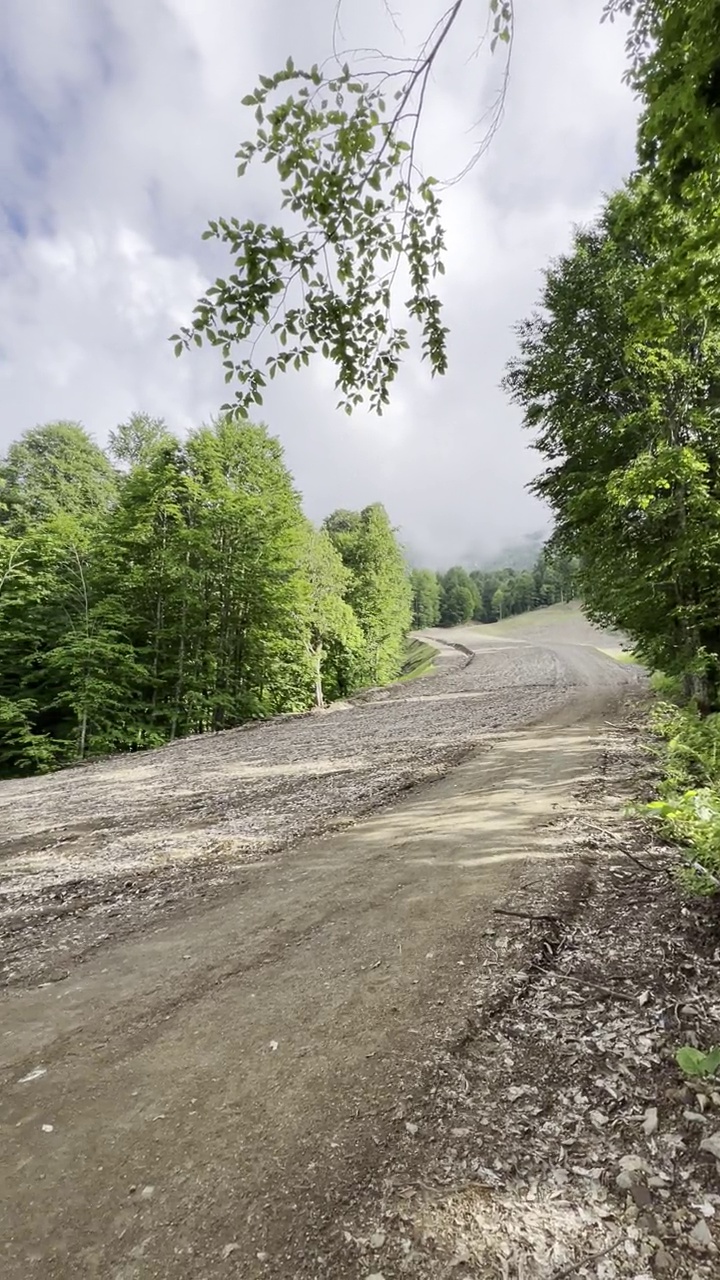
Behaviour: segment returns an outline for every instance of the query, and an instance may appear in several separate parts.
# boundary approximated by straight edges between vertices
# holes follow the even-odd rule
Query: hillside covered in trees
[[[419,628],[435,626],[451,627],[470,622],[491,623],[510,616],[571,599],[576,593],[578,565],[574,559],[549,554],[542,550],[531,570],[518,571],[510,567],[491,571],[469,570],[457,565],[441,574],[428,569],[413,569],[411,575],[413,616],[414,625]]]
[[[409,581],[402,551],[383,506],[333,513],[318,531],[306,519],[278,443],[264,427],[223,417],[180,441],[161,422],[138,414],[113,433],[105,453],[77,423],[57,422],[32,429],[10,447],[0,466],[0,775],[36,772],[101,753],[158,746],[177,737],[228,728],[272,713],[300,711],[363,686],[387,682],[399,673],[411,618]]]

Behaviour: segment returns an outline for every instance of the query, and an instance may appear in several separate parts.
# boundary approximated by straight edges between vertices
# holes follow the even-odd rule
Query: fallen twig
[[[510,917],[529,920],[533,921],[550,922],[557,924],[563,923],[563,918],[554,915],[544,914],[535,914],[515,911],[499,908],[495,908],[493,913]]]
[[[536,971],[569,983],[589,987],[618,1000],[635,1003],[635,996],[597,983],[575,975],[563,973],[557,970],[544,967],[536,964],[534,967]]]
[[[648,873],[654,874],[658,868],[651,867],[629,851],[618,837],[612,832],[602,827],[585,823],[589,830],[595,831],[600,834],[611,840],[616,846],[629,860]]]
[[[581,1260],[554,1273],[551,1280],[565,1280],[581,1269],[613,1252],[622,1242],[621,1238],[618,1238],[609,1245],[594,1253],[586,1256]]]

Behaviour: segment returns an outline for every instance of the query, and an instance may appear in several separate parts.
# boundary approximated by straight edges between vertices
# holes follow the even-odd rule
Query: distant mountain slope
[[[511,568],[518,570],[529,569],[533,567],[542,548],[550,535],[550,530],[542,530],[526,535],[518,541],[506,544],[497,552],[491,556],[478,555],[471,567],[489,571],[494,569]]]

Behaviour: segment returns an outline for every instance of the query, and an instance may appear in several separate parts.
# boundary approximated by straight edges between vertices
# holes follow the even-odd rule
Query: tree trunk
[[[322,683],[322,665],[323,649],[321,643],[314,648],[315,672],[315,692],[316,708],[323,709],[325,705]]]
[[[186,607],[184,602],[183,609],[183,615],[181,623],[181,631],[178,656],[178,670],[175,688],[174,703],[170,733],[170,741],[174,740],[176,736],[179,716],[180,704],[183,688],[184,665],[185,649],[185,613]]]

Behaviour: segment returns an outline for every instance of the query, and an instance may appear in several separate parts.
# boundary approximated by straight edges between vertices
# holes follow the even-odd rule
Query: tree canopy
[[[579,591],[579,565],[575,559],[543,549],[531,568],[518,570],[513,567],[488,570],[472,569],[456,566],[442,573],[424,569],[414,569],[411,574],[413,625],[420,629],[436,626],[451,627],[471,622],[491,623],[525,612],[574,599]]]
[[[353,541],[335,549],[332,531],[316,531],[306,519],[278,443],[264,427],[226,416],[196,430],[182,443],[160,422],[138,414],[111,435],[112,456],[124,465],[120,472],[79,424],[53,423],[31,430],[8,450],[0,474],[0,773],[34,772],[104,752],[155,746],[183,735],[218,730],[280,711],[298,711],[399,675],[409,622],[409,580],[399,544],[382,507],[346,514]]]
[[[505,386],[522,411],[547,466],[533,488],[550,503],[557,520],[555,544],[580,559],[579,579],[591,617],[626,631],[648,665],[683,675],[706,710],[720,705],[720,630],[717,619],[720,495],[720,283],[719,279],[720,209],[717,192],[720,152],[720,10],[715,0],[697,0],[685,6],[666,0],[611,4],[610,9],[634,14],[629,44],[632,60],[628,75],[644,103],[638,138],[639,171],[608,201],[596,225],[577,231],[571,252],[550,265],[537,312],[519,326],[519,354],[509,367]]]

